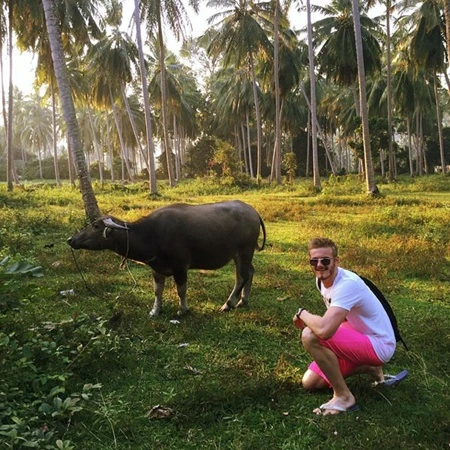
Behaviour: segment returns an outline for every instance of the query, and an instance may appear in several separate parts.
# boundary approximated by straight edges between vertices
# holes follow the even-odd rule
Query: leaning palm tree
[[[66,122],[69,146],[69,150],[73,155],[77,170],[77,174],[83,199],[86,214],[91,222],[100,216],[100,212],[96,198],[92,188],[90,177],[85,159],[80,136],[80,132],[76,116],[74,102],[70,88],[63,46],[54,3],[52,0],[42,0],[45,15],[45,19],[56,77],[65,121]]]

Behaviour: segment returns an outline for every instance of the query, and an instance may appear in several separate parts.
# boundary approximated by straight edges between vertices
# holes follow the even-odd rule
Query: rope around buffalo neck
[[[127,242],[126,253],[122,259],[119,267],[122,271],[126,268],[134,283],[134,284],[131,290],[135,289],[137,285],[137,281],[131,271],[127,263],[129,252],[129,239],[128,226],[126,229]],[[81,269],[76,259],[75,253],[73,248],[71,247],[72,256],[78,271],[80,275],[87,290],[92,294],[99,298],[101,297],[91,289],[88,285]],[[123,223],[127,226],[126,222]]]
[[[125,229],[126,233],[126,251],[125,256],[123,256],[119,267],[120,267],[121,270],[125,269],[125,267],[128,268],[127,259],[128,259],[129,251],[129,229],[127,225],[127,222],[124,222]]]

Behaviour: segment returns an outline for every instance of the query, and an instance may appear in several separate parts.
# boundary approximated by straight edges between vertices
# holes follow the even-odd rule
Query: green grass
[[[450,330],[450,239],[448,231],[450,212],[450,178],[434,176],[380,185],[383,197],[370,200],[354,177],[325,181],[322,195],[313,194],[308,180],[289,186],[221,186],[206,180],[184,182],[172,191],[162,184],[158,198],[150,199],[145,185],[94,187],[101,210],[132,221],[162,205],[180,201],[199,203],[237,198],[252,204],[265,220],[268,236],[266,249],[254,257],[256,271],[249,308],[218,314],[233,285],[233,265],[214,272],[192,271],[189,275],[188,299],[191,312],[174,325],[178,303],[173,281],[167,283],[161,317],[147,318],[153,302],[150,270],[130,262],[126,270],[119,270],[120,258],[112,253],[79,251],[72,253],[65,240],[86,222],[80,193],[75,189],[33,184],[9,194],[0,185],[0,260],[9,255],[12,262],[24,261],[43,268],[43,278],[17,274],[8,276],[0,269],[0,367],[0,448],[22,448],[27,440],[40,448],[58,448],[97,449],[228,449],[232,450],[275,449],[442,449],[450,446],[450,363],[448,358]],[[401,345],[386,369],[393,373],[407,367],[411,377],[395,388],[375,389],[364,376],[349,378],[349,384],[362,408],[359,412],[337,417],[316,417],[311,410],[328,400],[330,392],[308,394],[300,386],[301,377],[310,360],[299,344],[299,332],[292,326],[292,314],[301,306],[320,313],[323,307],[307,264],[306,241],[316,235],[328,235],[340,245],[341,265],[369,277],[384,290],[394,309],[410,351],[406,352]],[[156,404],[172,409],[171,419],[150,419],[147,414]],[[75,294],[64,298],[59,292],[71,289]]]

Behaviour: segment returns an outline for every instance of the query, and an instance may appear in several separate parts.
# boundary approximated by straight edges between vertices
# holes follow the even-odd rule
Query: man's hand
[[[300,319],[299,314],[299,312],[298,312],[294,315],[293,320],[294,324],[296,328],[301,329],[303,329],[305,326],[304,322]]]

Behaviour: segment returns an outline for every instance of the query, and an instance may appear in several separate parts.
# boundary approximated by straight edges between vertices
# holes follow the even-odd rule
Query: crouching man
[[[358,275],[339,266],[338,250],[336,244],[328,238],[313,238],[308,245],[311,268],[316,278],[316,282],[326,306],[326,312],[321,316],[300,308],[293,318],[295,326],[302,330],[301,337],[302,344],[313,360],[303,376],[302,383],[304,388],[311,391],[329,388],[333,389],[333,398],[313,411],[316,415],[328,415],[359,410],[354,396],[347,385],[345,378],[354,373],[368,373],[376,383],[386,382],[382,366],[392,358],[396,348],[396,340],[390,320],[381,303]],[[399,381],[393,376],[393,382]]]

